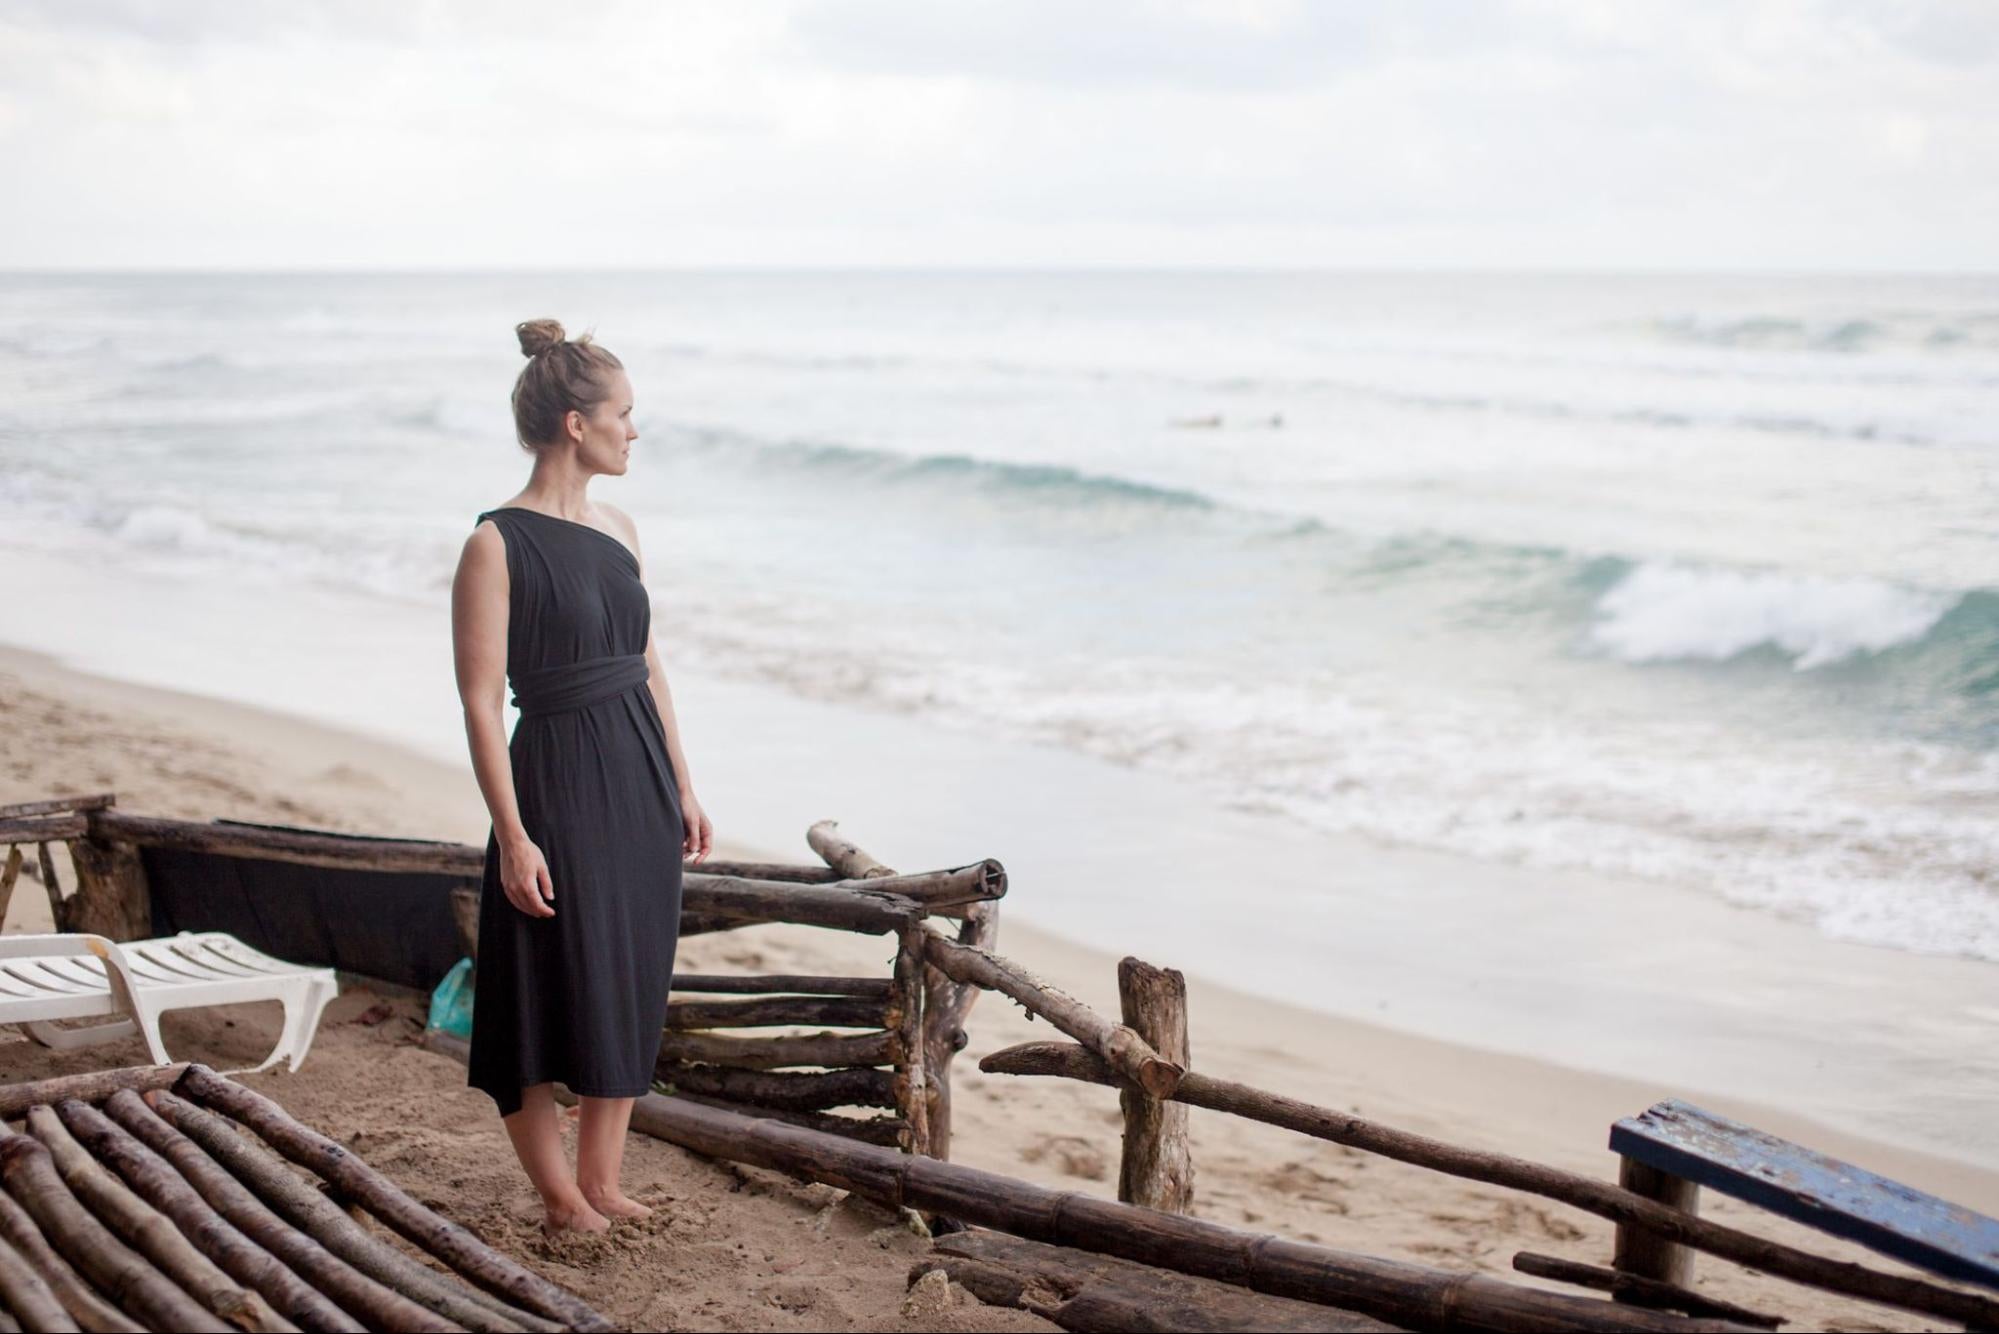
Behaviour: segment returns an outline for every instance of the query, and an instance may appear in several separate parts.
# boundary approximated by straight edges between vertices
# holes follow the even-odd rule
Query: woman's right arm
[[[526,833],[519,811],[503,717],[509,609],[509,586],[503,537],[491,520],[479,524],[465,542],[452,585],[452,626],[456,675],[474,771],[489,811],[500,854],[502,889],[515,907],[533,917],[553,917],[554,891],[543,855]]]

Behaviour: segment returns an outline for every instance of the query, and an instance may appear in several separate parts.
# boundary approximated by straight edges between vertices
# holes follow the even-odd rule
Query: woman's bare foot
[[[583,1194],[593,1208],[604,1215],[639,1219],[650,1216],[654,1210],[629,1198],[615,1188],[599,1191],[585,1190]]]
[[[545,1235],[552,1236],[564,1231],[599,1233],[609,1230],[610,1221],[587,1201],[579,1200],[573,1204],[546,1207],[542,1227]]]

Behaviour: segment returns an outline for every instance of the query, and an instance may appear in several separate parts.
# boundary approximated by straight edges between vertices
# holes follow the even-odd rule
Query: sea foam
[[[1960,592],[1914,589],[1872,578],[1835,578],[1779,572],[1705,567],[1669,562],[1640,563],[1599,599],[1589,636],[1596,645],[1628,663],[1689,659],[1723,660],[1766,645],[1792,658],[1796,670],[1811,670],[1860,653],[1874,653],[1923,638],[1959,603]]]

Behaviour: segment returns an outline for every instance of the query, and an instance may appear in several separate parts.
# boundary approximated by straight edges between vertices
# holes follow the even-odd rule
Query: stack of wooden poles
[[[0,1087],[0,1118],[23,1118],[25,1133],[0,1125],[0,1328],[42,1331],[242,1330],[607,1331],[616,1327],[575,1295],[525,1268],[411,1197],[348,1149],[289,1116],[277,1103],[201,1064],[134,1067]],[[445,1267],[433,1270],[379,1236],[337,1200],[365,1211]],[[306,1166],[326,1183],[319,1190],[286,1165]]]

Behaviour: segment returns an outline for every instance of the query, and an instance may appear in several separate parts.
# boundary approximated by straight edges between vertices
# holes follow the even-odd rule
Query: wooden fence
[[[1049,1223],[1041,1238],[1255,1286],[1254,1267],[1215,1258],[1240,1244],[1262,1259],[1303,1245],[1195,1224],[1187,1108],[1209,1108],[1456,1176],[1558,1202],[1616,1223],[1619,1240],[1610,1268],[1521,1252],[1515,1266],[1530,1275],[1612,1293],[1609,1303],[1314,1248],[1268,1290],[1399,1320],[1447,1315],[1454,1328],[1773,1328],[1782,1318],[1711,1299],[1658,1273],[1658,1255],[1700,1251],[1788,1281],[1977,1328],[1999,1328],[1999,1301],[1973,1291],[1843,1261],[1745,1232],[1676,1206],[1669,1182],[1646,1191],[1432,1138],[1193,1070],[1183,974],[1129,956],[1118,963],[1119,1018],[1108,1018],[995,951],[1006,871],[992,858],[942,870],[900,875],[842,837],[824,820],[806,835],[824,865],[716,863],[685,871],[683,936],[776,921],[895,937],[889,977],[676,975],[657,1076],[674,1097],[644,1099],[633,1126],[712,1152],[768,1163],[917,1209],[936,1232],[975,1223],[1030,1236],[1049,1207],[1042,1187],[989,1173],[919,1177],[864,1156],[887,1147],[944,1165],[951,1149],[950,1068],[980,993],[1000,992],[1071,1040],[1023,1043],[985,1056],[981,1071],[1086,1081],[1119,1089],[1123,1128],[1117,1201],[1081,1235]],[[0,809],[0,842],[34,845],[60,927],[131,939],[150,921],[139,847],[155,844],[317,864],[459,874],[452,907],[470,954],[484,850],[457,844],[327,837],[126,816],[105,796]],[[72,896],[59,893],[46,845],[67,841],[81,882]],[[2,906],[23,858],[13,848],[0,884]],[[773,1138],[773,1120],[796,1132]]]

